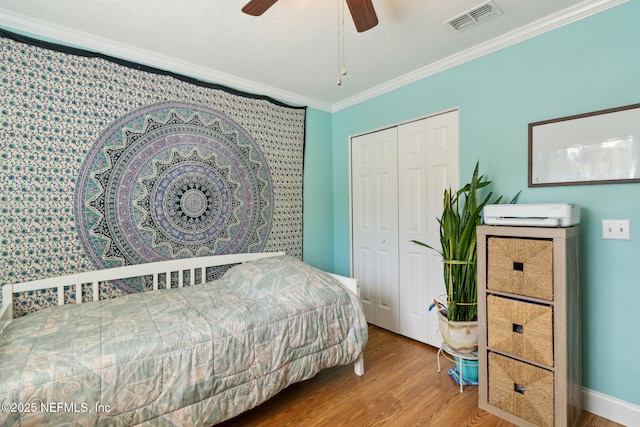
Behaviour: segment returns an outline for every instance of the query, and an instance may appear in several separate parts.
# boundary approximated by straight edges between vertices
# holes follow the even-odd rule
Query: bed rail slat
[[[159,278],[159,274],[161,273],[154,273],[153,276],[153,290],[158,290],[159,288],[159,282],[158,284]]]
[[[178,287],[181,288],[183,287],[184,283],[184,274],[186,270],[179,270],[178,273]]]
[[[57,286],[57,301],[58,305],[64,305],[64,285],[59,285],[61,286]]]
[[[12,301],[13,291],[13,285],[8,284],[2,287],[3,305],[0,311],[0,333],[2,333],[5,327],[12,321],[13,317],[13,305]],[[5,305],[4,301],[9,301],[11,302]]]
[[[97,281],[93,281],[92,286],[93,301],[98,301],[99,299],[99,284],[100,282],[96,280]]]
[[[170,289],[171,287],[172,272],[170,271],[169,271],[165,273],[165,289]]]
[[[76,303],[82,303],[82,285],[81,283],[77,283],[75,286],[76,290]]]

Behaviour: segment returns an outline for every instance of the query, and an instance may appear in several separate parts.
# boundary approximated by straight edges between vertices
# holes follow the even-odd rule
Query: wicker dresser
[[[524,426],[576,426],[581,416],[581,344],[579,278],[580,227],[548,228],[494,226],[479,226],[478,230],[479,340],[479,407],[516,424]]]

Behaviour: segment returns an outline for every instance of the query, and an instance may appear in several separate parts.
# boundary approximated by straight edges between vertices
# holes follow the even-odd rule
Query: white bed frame
[[[178,287],[184,287],[184,272],[189,271],[190,285],[195,285],[196,270],[200,270],[201,283],[206,280],[206,268],[211,267],[242,263],[259,259],[284,255],[284,251],[255,253],[220,255],[163,261],[92,271],[31,281],[17,284],[7,284],[2,287],[2,308],[0,312],[0,335],[13,319],[13,294],[22,292],[53,288],[57,289],[57,305],[64,305],[64,287],[75,286],[76,303],[82,303],[82,284],[92,284],[92,301],[97,301],[99,297],[99,285],[103,282],[145,276],[153,276],[153,290],[171,287],[171,273],[178,272]],[[332,274],[344,287],[360,297],[359,280],[338,275]],[[364,373],[364,363],[362,353],[354,364],[354,372],[361,377]],[[159,282],[159,275],[165,275],[163,287]]]

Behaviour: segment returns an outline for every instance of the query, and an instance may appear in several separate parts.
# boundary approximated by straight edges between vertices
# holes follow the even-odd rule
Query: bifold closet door
[[[427,309],[433,300],[441,298],[445,293],[443,277],[443,265],[440,255],[435,251],[413,244],[411,240],[424,242],[435,248],[440,248],[438,218],[441,214],[443,192],[446,187],[458,188],[458,111],[453,111],[398,126],[399,248],[400,334],[437,347],[441,346],[441,338],[437,336],[438,323],[436,313]]]
[[[443,266],[441,258],[437,252],[411,243],[411,240],[423,241],[435,248],[440,248],[438,218],[441,214],[443,192],[446,187],[458,188],[458,111],[453,111],[355,137],[351,141],[352,252],[353,276],[361,279],[362,300],[368,322],[428,344],[440,347],[441,341],[437,334],[438,324],[436,312],[428,312],[429,304],[444,295]]]
[[[399,329],[398,245],[398,221],[397,138],[397,129],[393,128],[352,138],[351,155],[352,201],[353,275],[361,280],[361,297],[367,321],[371,323],[397,333]]]

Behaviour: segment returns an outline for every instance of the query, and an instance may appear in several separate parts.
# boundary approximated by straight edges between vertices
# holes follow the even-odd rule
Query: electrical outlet
[[[630,220],[602,220],[602,238],[607,239],[630,240]]]

